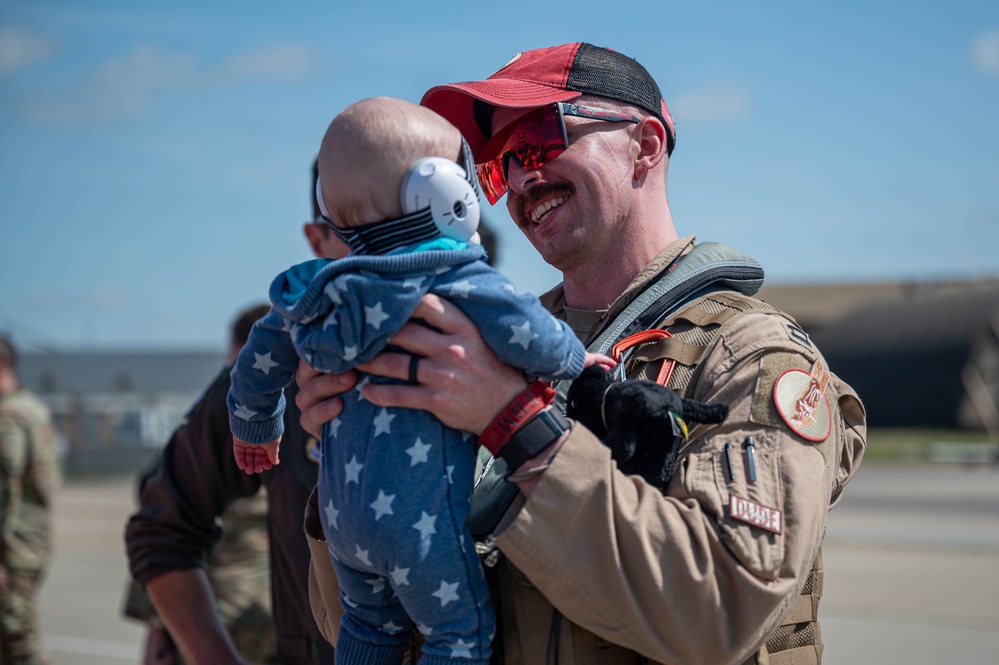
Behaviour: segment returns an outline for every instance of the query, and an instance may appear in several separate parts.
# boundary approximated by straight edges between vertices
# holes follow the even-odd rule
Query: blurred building
[[[855,387],[867,409],[870,427],[916,427],[955,428],[985,431],[999,440],[999,279],[961,282],[795,286],[764,287],[761,298],[793,315],[824,353],[831,369]]]
[[[986,431],[999,440],[999,279],[964,283],[776,285],[765,286],[759,297],[794,316],[824,352],[831,369],[855,387],[865,404],[871,427],[956,428]],[[53,353],[23,352],[19,368],[20,380],[49,404],[65,446],[65,468],[68,473],[133,472],[165,443],[192,403],[224,364],[221,352],[98,352],[76,351]]]
[[[204,388],[223,366],[223,353],[201,352],[91,352],[84,351],[41,353],[24,351],[21,355],[17,372],[21,383],[38,394],[52,409],[56,426],[62,438],[64,466],[66,473],[102,473],[135,470],[148,460],[153,451],[162,446]]]

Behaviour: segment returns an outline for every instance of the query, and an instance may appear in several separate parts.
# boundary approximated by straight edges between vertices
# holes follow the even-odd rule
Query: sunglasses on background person
[[[561,102],[557,102],[532,110],[502,130],[485,144],[479,154],[480,163],[476,167],[482,190],[491,204],[495,204],[509,189],[508,175],[510,159],[515,159],[526,171],[540,168],[567,150],[569,145],[564,118],[570,116],[613,122],[639,123],[641,119],[629,114],[616,111]]]

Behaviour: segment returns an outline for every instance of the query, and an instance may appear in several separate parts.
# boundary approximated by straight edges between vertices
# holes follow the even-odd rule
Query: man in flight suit
[[[501,363],[483,346],[473,325],[447,300],[427,297],[415,314],[436,329],[411,324],[393,338],[394,345],[420,357],[414,373],[407,353],[384,353],[360,369],[400,379],[415,375],[419,385],[363,385],[362,395],[381,407],[427,408],[448,425],[489,437],[501,461],[508,463],[520,494],[481,543],[502,553],[494,569],[498,659],[507,663],[815,664],[823,653],[816,615],[823,577],[820,552],[828,512],[860,464],[866,437],[866,415],[854,391],[835,376],[805,332],[787,315],[752,297],[762,284],[763,270],[755,260],[719,243],[698,243],[677,233],[667,200],[666,171],[676,140],[673,119],[652,76],[636,61],[610,49],[576,43],[521,52],[488,79],[433,87],[420,102],[456,124],[471,145],[484,191],[495,201],[505,194],[509,214],[545,260],[562,272],[563,282],[541,298],[551,311],[568,322],[591,351],[606,352],[615,344],[652,328],[670,333],[635,343],[622,361],[626,377],[658,380],[690,399],[729,406],[724,423],[662,432],[662,445],[680,444],[675,471],[662,489],[619,471],[603,443],[584,427],[530,401],[521,375]],[[353,375],[316,375],[300,369],[302,424],[312,432],[339,413],[338,393],[353,388]],[[336,581],[314,563],[326,609],[316,614],[327,635],[336,633]]]

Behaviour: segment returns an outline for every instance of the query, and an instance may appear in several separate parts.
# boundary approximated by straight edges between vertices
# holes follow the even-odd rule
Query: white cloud
[[[10,26],[0,26],[0,76],[8,75],[50,58],[55,52],[55,45],[49,41]]]
[[[246,82],[295,80],[307,75],[319,60],[308,48],[296,45],[267,45],[253,51],[238,53],[215,65],[206,66],[196,52],[168,52],[149,45],[140,45],[130,53],[105,62],[65,88],[22,99],[19,105],[22,115],[28,121],[45,124],[86,126],[138,116],[148,110],[154,102],[165,95],[202,90],[213,90]]]
[[[722,122],[742,118],[750,113],[751,105],[748,92],[742,85],[708,85],[679,94],[669,102],[670,109],[678,124],[710,122]]]
[[[214,72],[214,76],[223,82],[237,82],[256,79],[289,80],[300,79],[309,74],[318,64],[317,55],[309,48],[295,44],[276,44],[262,47],[254,51],[234,55],[219,66]]]
[[[24,119],[43,124],[70,125],[91,125],[141,114],[150,106],[154,97],[162,91],[187,87],[196,77],[196,54],[175,54],[160,52],[150,46],[140,46],[127,55],[106,61],[97,68],[86,74],[83,80],[75,82],[65,88],[23,99],[19,105]]]
[[[999,28],[993,28],[980,35],[973,41],[972,48],[972,56],[974,64],[982,73],[992,76],[999,76]]]
[[[18,310],[32,314],[59,312],[99,311],[104,312],[124,310],[131,306],[131,299],[127,292],[118,287],[96,287],[81,292],[47,285],[40,285],[29,292],[25,293],[18,304]]]
[[[87,299],[96,310],[108,312],[109,311],[123,311],[128,309],[131,304],[129,296],[123,290],[112,288],[102,289],[90,293]]]

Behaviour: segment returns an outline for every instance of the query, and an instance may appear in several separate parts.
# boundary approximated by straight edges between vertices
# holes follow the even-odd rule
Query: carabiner
[[[614,344],[611,350],[611,355],[614,360],[619,362],[621,380],[625,380],[624,364],[621,360],[623,352],[636,346],[672,336],[668,331],[657,329],[650,329],[635,333]],[[655,382],[666,387],[670,379],[676,363],[675,359],[664,359],[663,363]]]

